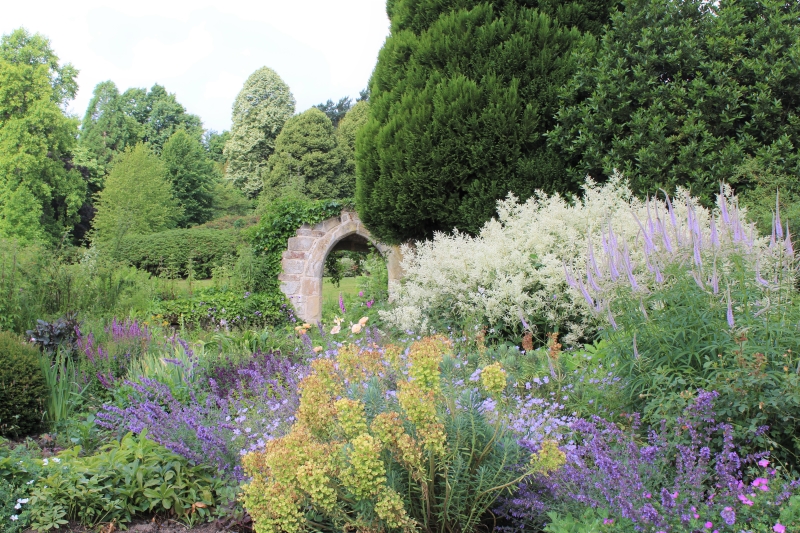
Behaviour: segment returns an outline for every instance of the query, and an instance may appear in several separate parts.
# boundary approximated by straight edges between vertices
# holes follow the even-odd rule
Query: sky
[[[344,96],[357,97],[360,90],[366,87],[380,50],[389,32],[384,0],[160,0],[138,0],[134,2],[113,2],[98,0],[40,0],[5,4],[0,22],[0,33],[7,34],[19,27],[47,36],[62,63],[71,62],[79,71],[79,92],[67,111],[82,118],[97,83],[108,80],[114,81],[121,92],[131,87],[151,87],[156,83],[163,85],[192,113],[199,115],[206,128],[221,131],[230,128],[232,103],[249,75],[263,65],[274,69],[289,86],[297,102],[297,113],[330,99],[335,101]]]

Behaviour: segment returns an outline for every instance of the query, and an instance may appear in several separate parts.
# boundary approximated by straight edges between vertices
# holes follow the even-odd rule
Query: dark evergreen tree
[[[231,136],[230,131],[226,130],[220,133],[213,129],[207,131],[203,136],[203,140],[202,141],[209,158],[219,164],[224,164],[226,160],[224,153],[224,146]]]
[[[578,70],[562,92],[564,107],[558,112],[558,124],[548,136],[552,144],[570,157],[571,175],[576,178],[589,174],[601,180],[617,169],[629,178],[635,191],[643,194],[680,185],[691,188],[693,193],[711,201],[721,181],[736,180],[740,191],[755,187],[771,189],[766,205],[774,205],[775,186],[779,176],[800,174],[800,70],[796,64],[800,55],[800,3],[775,0],[726,0],[716,3],[694,0],[626,0],[621,11],[615,13],[598,49],[580,53]]]
[[[188,227],[206,222],[211,218],[213,210],[213,201],[212,190],[220,177],[216,166],[212,160],[208,159],[205,149],[197,138],[182,129],[175,132],[163,146],[161,157],[167,179],[171,184],[174,197],[182,208],[182,213],[177,222],[178,227]]]
[[[370,85],[370,119],[359,132],[356,148],[357,174],[356,204],[361,218],[379,239],[390,242],[429,237],[435,230],[451,231],[454,227],[475,233],[495,212],[496,201],[511,192],[526,198],[539,189],[550,191],[576,191],[579,180],[567,179],[563,157],[548,147],[544,133],[554,125],[553,117],[558,110],[557,91],[574,71],[573,49],[588,38],[578,27],[571,27],[536,9],[533,1],[505,0],[488,3],[474,0],[390,0],[386,6],[391,22],[391,34],[380,53]],[[593,29],[587,22],[581,29]]]
[[[333,124],[334,128],[338,127],[339,122],[347,113],[353,105],[352,99],[349,97],[344,97],[335,103],[330,99],[323,103],[313,106],[326,114]]]

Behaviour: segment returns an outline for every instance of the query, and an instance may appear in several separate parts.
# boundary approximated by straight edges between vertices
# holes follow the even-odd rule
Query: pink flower
[[[769,491],[768,482],[768,480],[764,478],[757,478],[752,482],[752,486],[756,487],[763,491]]]
[[[711,529],[713,526],[712,522],[706,522],[704,526],[707,529]]]
[[[768,460],[764,459],[763,459],[759,461],[758,462],[757,464],[762,467],[766,467],[768,466],[770,462]]]
[[[777,533],[785,533],[786,529],[782,524],[778,523],[776,523],[773,527],[773,531]]]
[[[606,525],[610,525],[614,523],[614,520],[612,519],[604,519],[604,522],[602,522]]]
[[[739,494],[738,497],[739,499],[744,505],[751,506],[753,505],[753,502],[746,497],[745,495]]]

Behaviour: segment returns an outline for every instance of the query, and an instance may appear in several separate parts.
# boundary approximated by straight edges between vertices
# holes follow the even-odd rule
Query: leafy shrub
[[[487,222],[475,238],[459,232],[448,235],[439,232],[432,240],[418,243],[414,249],[403,247],[405,278],[396,295],[394,309],[380,314],[385,320],[401,329],[421,330],[450,326],[458,327],[466,321],[486,325],[509,337],[520,336],[522,332],[520,316],[524,315],[538,341],[544,344],[546,332],[559,331],[565,344],[571,345],[594,333],[594,315],[577,290],[569,288],[565,281],[564,264],[573,265],[576,271],[583,271],[587,239],[597,242],[607,221],[613,221],[619,234],[632,239],[640,230],[630,212],[646,215],[645,203],[633,197],[625,182],[618,176],[600,187],[590,180],[585,183],[583,197],[571,204],[562,196],[540,193],[521,204],[513,196],[497,204],[498,218]]]
[[[130,235],[123,238],[114,256],[119,260],[128,262],[138,268],[157,275],[166,267],[172,267],[181,275],[186,275],[190,260],[196,276],[200,278],[210,277],[212,267],[221,262],[227,256],[236,257],[238,247],[241,243],[236,232],[229,230],[199,229],[176,229],[145,235]]]
[[[580,419],[573,422],[571,435],[576,445],[567,447],[567,465],[548,476],[536,476],[505,501],[501,513],[518,525],[547,522],[545,513],[559,511],[564,515],[585,516],[586,509],[601,509],[602,526],[596,515],[582,527],[567,528],[571,520],[558,518],[557,525],[546,529],[553,532],[570,531],[580,532],[601,531],[634,532],[719,530],[724,531],[766,531],[779,521],[782,507],[797,490],[798,482],[787,482],[779,468],[771,468],[768,451],[745,457],[740,455],[734,442],[731,425],[718,421],[712,406],[718,393],[699,391],[696,398],[673,423],[662,422],[660,430],[651,432],[646,443],[637,443],[638,418],[633,414],[629,428],[599,418],[589,421]]]
[[[527,452],[505,426],[507,375],[499,363],[484,367],[479,385],[465,385],[466,367],[450,355],[446,342],[438,338],[426,338],[412,344],[408,352],[397,346],[359,348],[356,344],[344,345],[335,358],[314,360],[311,373],[299,384],[301,399],[290,434],[267,443],[265,450],[248,453],[242,461],[250,482],[244,486],[244,502],[259,533],[303,531],[313,519],[314,527],[336,531],[346,524],[366,530],[457,530],[467,532],[476,530],[499,493],[534,471],[546,472],[556,469],[563,457],[551,441],[545,441],[534,456]]]
[[[43,415],[43,403],[47,393],[46,384],[39,365],[39,352],[36,348],[24,344],[15,336],[8,332],[0,332],[0,435],[28,435],[39,429]]]
[[[138,436],[128,433],[121,440],[102,447],[100,453],[81,458],[79,446],[66,450],[55,457],[42,459],[40,472],[30,490],[30,519],[34,531],[45,531],[62,526],[69,520],[76,520],[85,525],[92,526],[100,522],[128,523],[138,513],[166,514],[190,524],[208,520],[212,515],[212,507],[225,502],[227,490],[222,481],[216,478],[213,471],[201,466],[192,466],[183,458],[168,451],[148,438],[145,430]]]
[[[276,324],[284,319],[287,300],[283,293],[268,292],[244,293],[238,291],[207,288],[196,292],[190,297],[169,301],[158,302],[154,308],[154,318],[167,324],[226,330],[262,327],[268,324]]]
[[[214,219],[192,228],[196,230],[206,229],[213,230],[242,230],[250,227],[258,223],[260,217],[256,215],[226,215],[221,217]]]

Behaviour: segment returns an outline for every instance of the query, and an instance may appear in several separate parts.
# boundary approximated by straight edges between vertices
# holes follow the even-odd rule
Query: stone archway
[[[329,253],[339,250],[368,251],[368,243],[376,247],[386,258],[390,286],[402,277],[399,247],[386,245],[375,241],[354,211],[342,211],[338,217],[333,217],[312,226],[305,224],[298,229],[296,235],[288,239],[288,246],[282,257],[282,272],[279,277],[282,292],[288,297],[293,304],[297,317],[301,320],[312,323],[321,321],[322,301],[322,278],[325,259]]]

